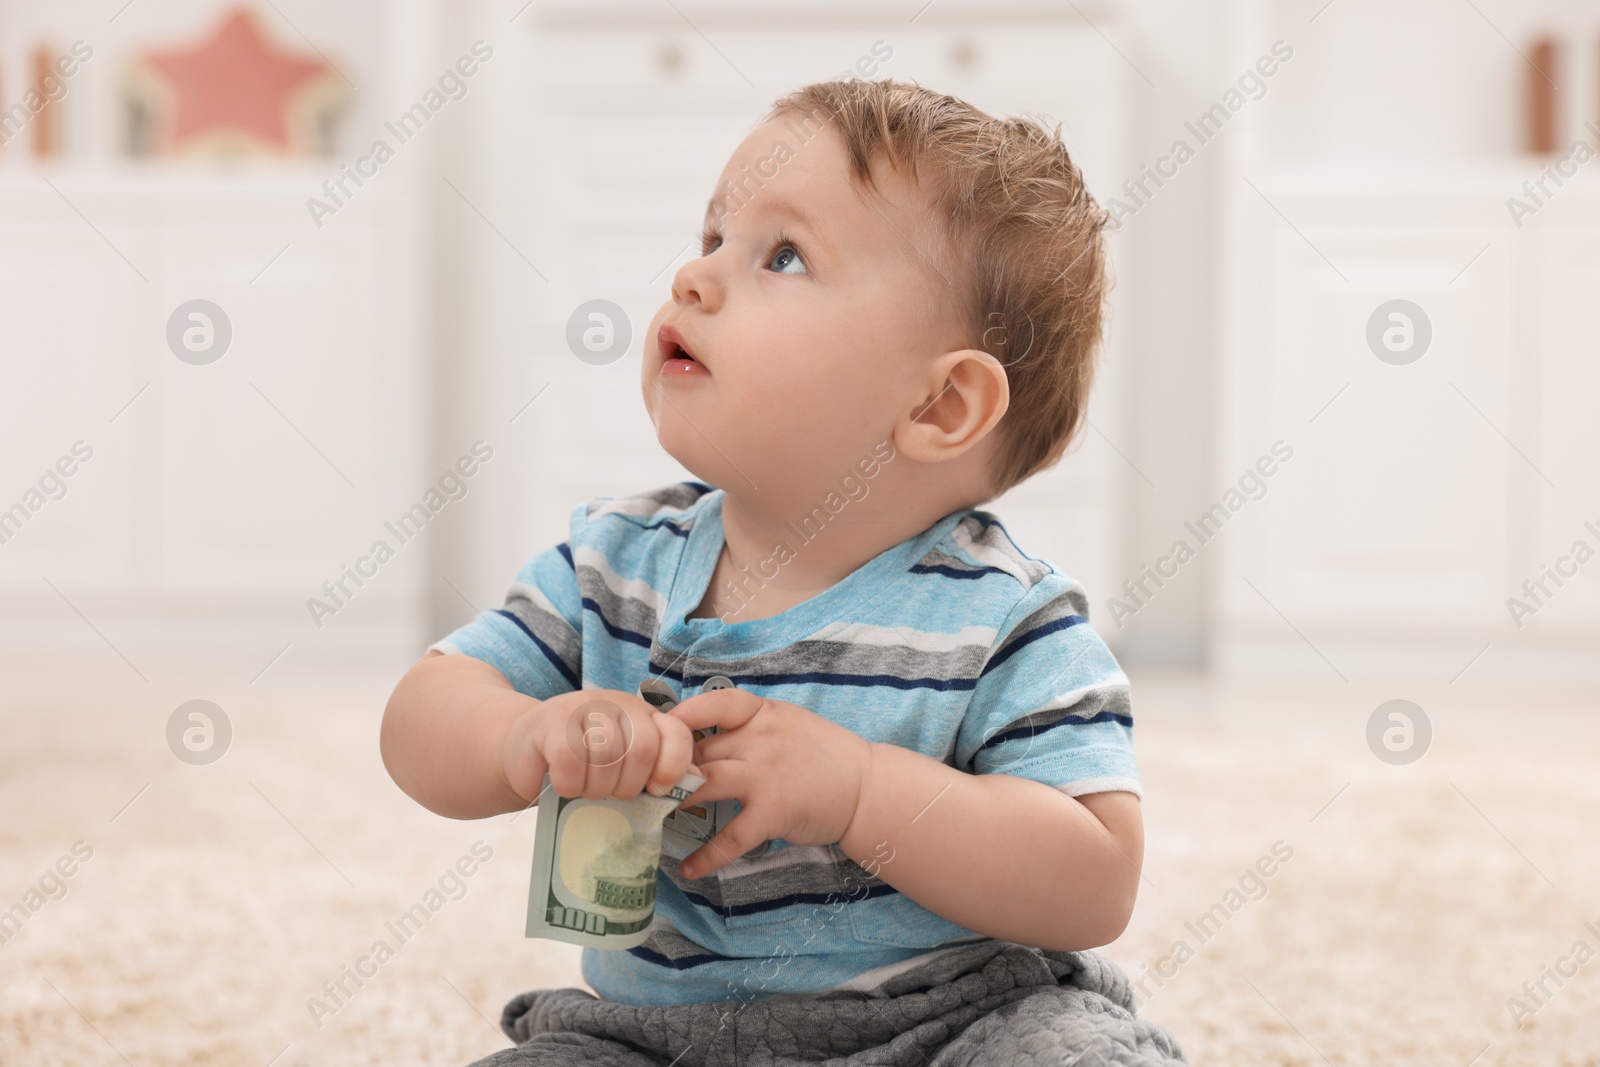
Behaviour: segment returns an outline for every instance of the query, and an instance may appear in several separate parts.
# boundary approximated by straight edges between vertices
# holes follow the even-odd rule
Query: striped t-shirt
[[[1113,789],[1141,793],[1132,748],[1127,678],[1088,621],[1083,588],[1054,567],[1021,551],[992,513],[970,508],[951,513],[926,530],[880,553],[832,587],[771,617],[738,621],[686,617],[704,598],[723,544],[722,491],[695,481],[624,498],[598,498],[573,509],[569,539],[536,555],[522,568],[502,610],[484,613],[433,646],[441,652],[470,655],[496,667],[519,692],[541,699],[582,688],[635,692],[642,679],[659,676],[685,701],[718,674],[752,692],[802,706],[873,741],[901,745],[970,773],[1001,773],[1032,779],[1074,796]],[[603,998],[634,1004],[689,1003],[812,994],[895,971],[933,948],[983,937],[924,908],[832,846],[793,846],[775,839],[764,854],[689,881],[671,855],[663,855],[649,940],[629,950],[583,949],[582,976]]]

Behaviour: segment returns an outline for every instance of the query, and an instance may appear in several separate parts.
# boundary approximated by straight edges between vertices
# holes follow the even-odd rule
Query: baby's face
[[[739,496],[759,493],[776,504],[791,496],[800,507],[851,470],[856,459],[887,438],[898,419],[916,407],[932,359],[959,345],[943,233],[912,184],[879,160],[873,174],[886,201],[857,190],[848,177],[845,145],[831,127],[812,128],[809,141],[800,141],[798,120],[767,122],[743,141],[721,173],[700,255],[675,272],[670,296],[647,329],[642,370],[643,397],[663,447],[698,478]],[[678,360],[662,327],[677,332],[694,361]]]

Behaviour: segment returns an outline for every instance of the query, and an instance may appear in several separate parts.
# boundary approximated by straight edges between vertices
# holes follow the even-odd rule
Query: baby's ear
[[[897,427],[896,447],[920,462],[938,462],[955,458],[984,440],[1009,407],[1009,382],[1003,365],[992,354],[976,349],[962,349],[945,353],[931,364],[922,388]]]

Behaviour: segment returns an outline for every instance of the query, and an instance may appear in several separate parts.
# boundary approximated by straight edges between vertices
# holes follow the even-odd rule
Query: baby
[[[1082,586],[1017,545],[995,516],[976,507],[1057,461],[1083,421],[1107,294],[1103,217],[1060,139],[1030,121],[993,118],[956,99],[905,83],[836,80],[789,94],[732,153],[707,208],[700,254],[680,268],[643,338],[642,395],[661,445],[699,480],[576,506],[567,540],[532,557],[504,603],[440,640],[399,682],[382,721],[382,758],[399,787],[435,813],[473,820],[538,804],[544,775],[557,795],[624,799],[665,790],[692,768],[706,779],[683,806],[736,798],[738,816],[680,863],[663,855],[649,940],[630,950],[583,950],[582,976],[611,1007],[800,1001],[884,984],[952,948],[998,945],[1055,958],[1117,939],[1134,906],[1144,845],[1126,677],[1089,623]],[[578,708],[600,698],[620,710],[626,755],[594,759]],[[637,690],[644,679],[664,681],[682,703],[661,714]],[[550,1030],[530,1012],[513,1037]]]

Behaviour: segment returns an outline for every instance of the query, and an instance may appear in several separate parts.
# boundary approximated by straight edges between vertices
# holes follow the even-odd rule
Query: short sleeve
[[[484,612],[429,647],[434,651],[472,656],[494,666],[517,691],[541,700],[582,688],[582,603],[572,551],[586,521],[587,504],[579,504],[572,513],[569,539],[542,551],[523,565],[508,591],[502,609]]]
[[[1036,780],[1074,796],[1123,789],[1142,796],[1133,751],[1128,679],[1087,619],[1087,602],[1080,585],[1054,569],[1027,592],[1001,626],[958,733],[955,765],[972,773],[1000,773]]]

